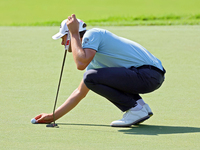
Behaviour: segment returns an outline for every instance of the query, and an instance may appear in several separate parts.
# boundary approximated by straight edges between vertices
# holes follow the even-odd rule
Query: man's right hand
[[[47,123],[48,124],[54,121],[53,118],[53,114],[49,114],[43,113],[35,117],[37,123]]]

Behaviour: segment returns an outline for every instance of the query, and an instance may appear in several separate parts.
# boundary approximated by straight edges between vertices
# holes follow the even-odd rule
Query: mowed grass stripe
[[[163,25],[186,24],[199,24],[200,4],[199,0],[169,0],[165,1],[161,0],[122,0],[124,1],[106,0],[96,1],[88,0],[82,1],[78,0],[74,0],[71,2],[60,0],[42,0],[35,0],[34,3],[32,1],[20,0],[16,1],[10,0],[0,0],[0,16],[1,20],[0,25],[5,26],[9,25],[11,26],[18,25],[22,26],[49,25],[59,25],[62,20],[66,18],[74,12],[78,17],[92,25]]]
[[[200,14],[196,14],[198,15],[184,16],[170,15],[158,17],[156,16],[149,16],[131,17],[109,17],[105,19],[88,20],[84,20],[88,25],[93,26],[128,26],[147,25],[199,25],[200,23]],[[26,23],[13,23],[8,26],[58,26],[60,25],[60,21],[50,21],[48,22],[44,22]]]

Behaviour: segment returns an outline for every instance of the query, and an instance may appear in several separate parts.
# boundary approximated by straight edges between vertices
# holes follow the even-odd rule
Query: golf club
[[[68,49],[69,49],[70,39],[70,34],[68,33],[65,45],[65,50],[62,66],[60,75],[57,91],[55,101],[53,111],[53,116],[54,122],[46,125],[46,127],[57,127],[58,129],[58,126],[55,122],[55,112],[57,101],[59,91],[62,77],[64,66],[67,53]]]

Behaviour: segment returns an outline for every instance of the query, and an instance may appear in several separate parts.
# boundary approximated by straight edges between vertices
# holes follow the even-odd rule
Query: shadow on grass
[[[148,125],[142,124],[144,125],[140,125],[129,127],[123,127],[117,129],[119,129],[118,132],[121,132],[125,134],[142,135],[153,135],[170,134],[176,134],[191,133],[195,133],[200,132],[200,128],[195,127],[191,127],[175,126],[171,126],[153,125]],[[92,124],[84,124],[66,123],[58,123],[58,125],[67,125],[84,126],[93,126],[100,127],[110,127],[110,125]]]
[[[91,126],[96,127],[94,126],[101,127],[110,127],[110,125],[106,125],[96,124],[83,124],[69,123],[56,123],[59,125],[69,125],[74,126],[72,125],[77,126],[89,126],[87,127]]]
[[[119,132],[123,132],[124,134],[145,135],[153,135],[170,134],[176,134],[191,133],[200,132],[200,128],[195,127],[191,127],[175,126],[169,126],[153,125],[137,125],[139,126],[134,126],[131,128],[124,130],[119,130]]]

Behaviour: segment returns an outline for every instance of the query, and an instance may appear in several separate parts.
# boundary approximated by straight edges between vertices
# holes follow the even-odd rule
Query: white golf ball
[[[35,124],[36,123],[36,119],[34,118],[32,118],[31,121],[32,124]]]

